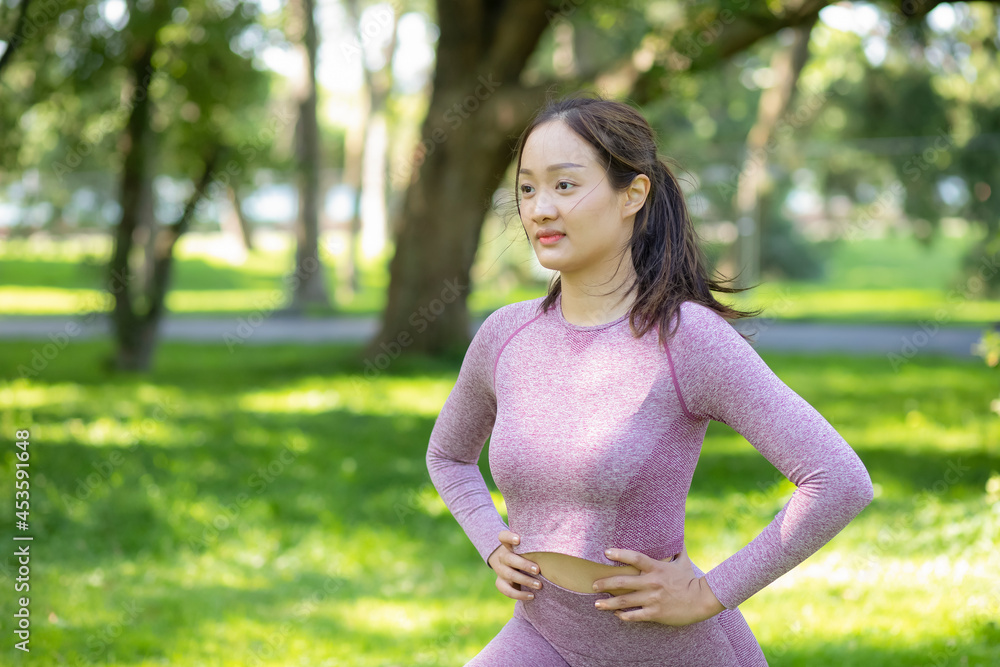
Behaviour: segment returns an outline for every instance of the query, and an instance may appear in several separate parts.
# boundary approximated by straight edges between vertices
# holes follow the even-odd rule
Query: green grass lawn
[[[958,270],[963,253],[974,239],[942,237],[927,248],[910,236],[839,243],[831,253],[825,279],[813,282],[765,281],[757,288],[738,296],[720,295],[721,299],[749,307],[764,306],[765,316],[791,320],[916,323],[930,320],[942,326],[1000,323],[1000,300],[981,299],[982,294],[960,283]],[[166,303],[171,312],[179,316],[232,315],[270,310],[283,300],[292,261],[292,250],[278,243],[252,251],[241,264],[227,257],[232,248],[227,238],[193,235],[183,238],[178,246],[174,285]],[[110,250],[110,240],[98,237],[85,243],[78,240],[46,242],[18,240],[0,243],[0,315],[68,314],[111,309],[110,296],[101,290]],[[545,283],[514,283],[498,258],[523,256],[522,248],[511,248],[506,238],[485,242],[474,268],[470,308],[481,316],[511,302],[543,296]],[[336,307],[311,309],[310,315],[374,316],[384,308],[388,279],[386,260],[366,262],[360,276],[361,289],[354,294],[345,289],[342,257],[324,253],[327,283]]]
[[[6,631],[0,662],[12,665],[200,665],[461,666],[477,653],[509,619],[515,602],[496,591],[493,577],[430,484],[423,457],[433,423],[456,378],[458,364],[402,358],[375,380],[366,380],[354,346],[226,348],[206,345],[163,344],[154,371],[145,376],[108,376],[96,370],[109,344],[79,341],[65,348],[37,378],[0,381],[0,421],[6,442],[0,461],[4,481],[0,512],[8,518],[0,614],[9,629],[15,606],[12,528],[15,430],[30,428],[31,654],[13,650],[14,637]],[[998,373],[978,360],[961,361],[921,355],[894,372],[883,357],[765,355],[765,359],[787,383],[820,410],[857,450],[873,477],[877,497],[853,523],[805,562],[740,606],[773,666],[997,665],[1000,661],[1000,561],[995,542],[1000,524],[1000,419],[988,409],[998,392]],[[704,571],[729,556],[762,530],[794,490],[746,441],[722,424],[712,423],[687,502],[686,540],[690,556]],[[28,359],[40,343],[6,342],[0,350],[0,378]],[[490,485],[485,450],[481,462]]]

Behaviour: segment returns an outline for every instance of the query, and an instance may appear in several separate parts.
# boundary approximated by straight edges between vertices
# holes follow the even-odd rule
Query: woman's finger
[[[507,530],[502,530],[499,534],[500,541],[505,543],[512,544],[516,544],[519,540],[519,536],[511,531]]]
[[[515,580],[526,589],[536,590],[541,588],[541,582],[534,578],[524,574],[518,573]]]
[[[600,609],[613,610],[644,606],[648,600],[648,595],[638,591],[600,600],[595,603],[596,608]]]
[[[599,592],[620,589],[639,590],[645,587],[648,579],[643,573],[638,575],[614,575],[601,579],[596,580],[594,583],[596,585],[595,592]]]
[[[540,582],[538,580],[516,568],[505,565],[498,575],[505,580],[512,586],[516,583],[522,586],[527,590],[540,588]]]
[[[522,557],[518,557],[516,563],[516,567],[521,570],[526,572],[530,572],[533,574],[537,574],[539,571],[537,564],[534,562]]]
[[[497,587],[504,595],[513,599],[530,600],[534,597],[530,590],[521,590],[515,589],[511,583],[504,579],[498,577],[497,582]]]

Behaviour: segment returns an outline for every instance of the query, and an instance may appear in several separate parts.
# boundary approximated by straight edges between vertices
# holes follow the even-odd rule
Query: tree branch
[[[10,62],[14,53],[24,41],[23,33],[27,20],[27,13],[31,0],[21,0],[19,7],[19,15],[12,36],[7,40],[7,47],[0,59],[0,77],[4,69]]]
[[[143,318],[146,324],[152,324],[157,321],[162,311],[170,280],[174,247],[181,236],[188,230],[198,204],[203,198],[208,187],[213,182],[213,171],[222,153],[222,148],[216,144],[205,160],[203,172],[197,183],[194,191],[189,198],[179,219],[161,231],[157,237],[154,258],[153,274],[148,297],[149,307]]]

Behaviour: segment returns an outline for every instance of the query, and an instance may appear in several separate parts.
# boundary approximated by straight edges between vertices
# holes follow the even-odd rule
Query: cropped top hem
[[[532,552],[551,552],[595,562],[606,565],[621,566],[625,564],[608,559],[603,553],[579,549],[568,548],[562,545],[566,543],[556,542],[551,535],[521,535],[519,544],[514,547],[513,552],[519,555]]]
[[[630,564],[607,558],[602,551],[595,551],[591,549],[566,546],[569,541],[550,534],[540,534],[538,535],[520,535],[520,541],[512,551],[519,555],[534,552],[544,552],[555,553],[578,558],[604,565],[623,566]],[[656,560],[669,560],[672,556],[681,552],[683,548],[683,539],[678,544],[660,549],[661,555],[648,554],[648,550],[640,552]],[[616,548],[611,544],[605,548]]]

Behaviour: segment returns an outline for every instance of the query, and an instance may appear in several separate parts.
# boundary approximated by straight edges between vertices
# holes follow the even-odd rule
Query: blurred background
[[[719,300],[765,310],[755,322],[761,357],[850,441],[872,474],[876,499],[849,527],[811,558],[740,606],[772,665],[1000,665],[1000,561],[994,548],[1000,522],[1000,2],[934,2],[496,0],[467,2],[327,0],[0,0],[0,406],[3,533],[11,546],[0,565],[4,629],[30,595],[30,643],[6,631],[3,664],[200,665],[464,665],[499,631],[514,609],[428,480],[424,459],[428,437],[478,323],[504,304],[543,296],[552,273],[538,265],[512,205],[514,144],[531,117],[547,100],[582,91],[628,102],[645,114],[678,176],[711,266],[748,290]],[[688,496],[686,536],[691,559],[706,571],[756,537],[796,489],[735,431],[713,422]],[[21,563],[11,554],[31,535],[30,591],[16,592]],[[486,446],[479,464],[503,518],[507,510],[490,477]]]

